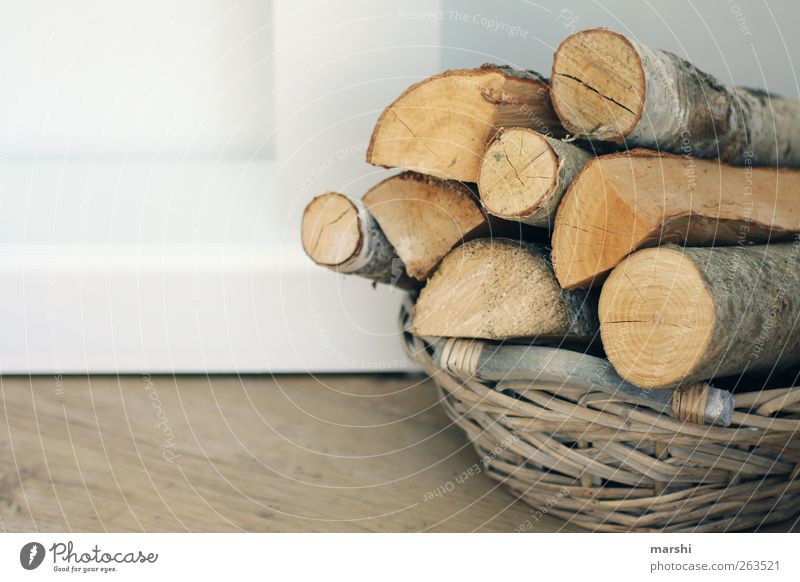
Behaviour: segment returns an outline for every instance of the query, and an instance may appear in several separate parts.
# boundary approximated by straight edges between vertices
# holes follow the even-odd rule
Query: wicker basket
[[[691,413],[682,418],[654,411],[617,395],[566,386],[558,388],[521,381],[490,383],[460,377],[435,366],[430,345],[409,333],[409,307],[405,305],[400,315],[406,352],[427,371],[439,388],[441,400],[450,418],[467,433],[477,450],[488,473],[535,509],[533,515],[549,514],[592,531],[687,531],[710,532],[756,529],[768,524],[798,517],[800,509],[800,387],[735,394],[735,410],[729,427],[701,425]],[[524,383],[524,398],[518,395]]]

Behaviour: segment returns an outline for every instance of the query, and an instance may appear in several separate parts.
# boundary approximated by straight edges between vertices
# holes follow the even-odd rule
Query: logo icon
[[[37,542],[29,542],[23,546],[20,552],[20,562],[23,568],[27,570],[33,570],[40,566],[45,557],[45,549],[43,545]]]

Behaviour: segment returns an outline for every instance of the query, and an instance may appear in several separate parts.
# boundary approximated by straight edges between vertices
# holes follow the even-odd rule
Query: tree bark
[[[614,154],[590,160],[563,198],[556,217],[552,243],[555,272],[562,287],[570,289],[600,285],[610,270],[634,250],[670,242],[692,246],[732,245],[788,239],[800,231],[800,171],[762,168],[740,168],[705,160],[635,150],[628,154]]]
[[[445,255],[460,243],[484,236],[512,236],[516,238],[536,236],[530,229],[522,228],[519,224],[488,217],[479,200],[474,186],[451,180],[444,180],[412,172],[404,172],[387,179],[375,186],[364,196],[363,201],[367,209],[375,219],[403,262],[409,276],[421,281],[427,280]]]
[[[562,291],[555,279],[546,249],[536,244],[505,239],[479,239],[460,246],[448,254],[421,293],[414,310],[413,334],[421,336],[438,337],[461,337],[491,339],[533,338],[544,341],[565,340],[588,344],[596,337],[598,329],[595,295],[582,291],[572,292]]]
[[[476,182],[481,157],[488,141],[500,127],[520,126],[534,128],[543,133],[560,135],[564,133],[552,108],[547,81],[535,73],[496,65],[485,65],[479,69],[449,71],[429,78],[410,87],[382,113],[374,129],[367,154],[367,162],[384,167],[400,167],[446,179]]]
[[[317,264],[345,274],[355,275],[404,288],[415,288],[419,284],[406,274],[404,265],[374,219],[366,209],[362,202],[334,192],[328,192],[313,199],[304,210],[302,225],[302,239],[305,252]]]
[[[692,248],[662,247],[636,252],[615,268],[602,289],[599,308],[602,340],[609,359],[621,376],[635,385],[656,388],[675,386],[715,377],[762,371],[800,362],[800,270],[797,263],[800,247],[800,239],[793,242],[744,247]]]
[[[797,121],[800,116],[800,102],[769,95],[762,91],[736,87],[727,87],[711,76],[698,70],[690,63],[668,52],[651,48],[609,30],[591,29],[573,34],[563,41],[555,53],[552,75],[553,104],[565,128],[577,136],[669,152],[708,158],[718,158],[736,165],[746,164],[791,167],[800,167],[800,134],[797,130]]]
[[[500,131],[487,147],[481,163],[478,179],[478,186],[483,203],[488,213],[501,218],[549,229],[555,216],[559,202],[570,183],[592,156],[589,152],[566,142],[545,136],[527,128],[511,128]]]

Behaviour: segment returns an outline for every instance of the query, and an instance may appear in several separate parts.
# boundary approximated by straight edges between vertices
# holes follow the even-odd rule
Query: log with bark
[[[592,156],[589,152],[569,143],[540,134],[528,128],[511,128],[500,131],[487,147],[481,163],[478,179],[478,186],[483,204],[488,212],[495,216],[539,227],[550,228],[560,201],[567,187]]]
[[[439,368],[463,378],[492,382],[515,383],[514,390],[524,396],[526,383],[537,388],[549,386],[556,390],[573,389],[598,391],[638,403],[673,416],[684,416],[686,411],[682,405],[684,391],[692,391],[700,410],[689,411],[695,421],[726,426],[730,424],[734,406],[732,393],[704,384],[696,385],[682,391],[642,389],[622,379],[606,359],[575,351],[543,346],[498,345],[479,340],[449,338],[436,344],[433,360]]]
[[[563,135],[563,131],[551,106],[547,81],[534,72],[517,70],[497,65],[485,65],[479,69],[457,70],[434,76],[412,86],[383,111],[374,129],[367,153],[367,162],[384,167],[400,167],[447,179],[476,182],[480,160],[487,143],[499,128],[515,126],[531,127],[545,134]]]
[[[725,86],[711,76],[698,70],[690,63],[668,52],[651,48],[617,33],[603,29],[592,29],[575,33],[563,41],[555,53],[552,74],[552,97],[554,106],[565,128],[576,136],[625,144],[629,147],[641,147],[708,158],[718,158],[734,164],[800,166],[800,133],[796,129],[800,116],[800,101],[784,99],[758,90]]]
[[[800,362],[800,270],[798,266],[800,239],[791,242],[743,247],[683,248],[667,246],[636,252],[614,269],[602,289],[599,307],[602,341],[609,359],[621,377],[638,386],[658,388],[675,386],[715,377],[769,370]]]
[[[302,242],[306,254],[317,264],[345,274],[351,274],[404,288],[415,288],[419,283],[407,275],[404,265],[375,220],[360,201],[335,192],[328,192],[313,199],[305,209],[302,221]]]
[[[426,337],[460,337],[490,339],[538,339],[542,341],[554,340],[588,344],[597,336],[596,295],[583,291],[570,292],[562,290],[555,279],[546,248],[537,244],[506,239],[478,239],[458,247],[447,255],[422,291],[414,309],[413,334]]]
[[[739,168],[715,162],[634,149],[630,154],[613,154],[592,159],[574,181],[562,200],[555,221],[552,243],[555,272],[562,287],[570,289],[599,285],[611,269],[636,249],[672,242],[689,246],[732,245],[788,239],[800,231],[800,171],[765,168]]]
[[[519,224],[488,217],[479,200],[474,185],[451,180],[445,180],[408,171],[382,181],[362,197],[366,208],[375,219],[403,262],[409,276],[422,281],[427,280],[445,255],[460,243],[480,237],[508,236],[515,238],[537,236],[528,228],[522,228]]]

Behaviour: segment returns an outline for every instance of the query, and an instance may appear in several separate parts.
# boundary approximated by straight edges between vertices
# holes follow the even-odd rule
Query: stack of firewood
[[[384,180],[358,200],[333,191],[315,198],[305,209],[301,235],[307,255],[320,266],[409,289],[414,297],[413,334],[426,338],[462,338],[555,344],[606,356],[620,377],[638,388],[669,388],[718,377],[765,371],[800,363],[800,172],[789,168],[800,166],[800,103],[750,89],[728,87],[679,58],[602,28],[570,35],[557,49],[550,81],[533,72],[492,65],[443,73],[415,84],[384,110],[373,132],[366,160],[374,165],[405,170]]]

